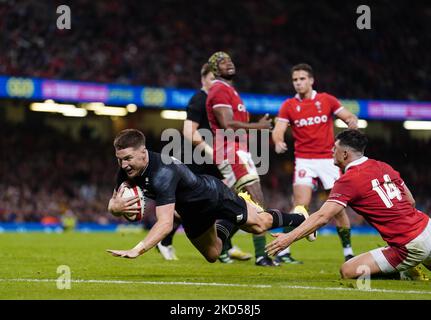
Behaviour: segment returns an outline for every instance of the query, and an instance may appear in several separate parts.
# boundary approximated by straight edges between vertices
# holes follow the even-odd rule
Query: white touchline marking
[[[73,283],[95,283],[118,284],[138,284],[161,285],[175,285],[198,286],[215,286],[238,287],[242,287],[265,288],[271,288],[271,285],[256,285],[240,284],[218,283],[210,283],[188,282],[169,282],[147,281],[138,281],[116,280],[91,280],[79,279],[77,280],[69,280]],[[58,280],[52,279],[0,279],[0,282],[55,282]]]
[[[403,294],[431,294],[431,291],[398,290],[386,289],[379,289],[361,290],[353,288],[335,287],[300,286],[296,285],[256,285],[240,284],[218,283],[185,282],[171,282],[149,281],[139,281],[117,280],[94,280],[76,279],[74,280],[69,280],[73,283],[93,283],[116,284],[136,284],[159,285],[174,285],[197,286],[209,286],[232,287],[241,287],[264,288],[274,288],[278,287],[292,289],[316,290],[331,291],[343,291],[366,292],[392,293]],[[0,279],[0,282],[55,282],[58,280],[52,279],[27,279],[23,278],[21,279]]]
[[[281,285],[282,288],[297,289],[315,290],[334,291],[346,291],[365,292],[365,293],[369,292],[390,293],[411,294],[431,294],[431,291],[423,291],[405,290],[407,291],[402,290],[382,289],[376,289],[362,290],[354,288],[334,287],[326,287],[304,286],[297,286]]]

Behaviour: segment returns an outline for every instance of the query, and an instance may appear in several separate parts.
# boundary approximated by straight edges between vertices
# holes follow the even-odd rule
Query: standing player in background
[[[200,145],[211,160],[213,157],[213,149],[203,139],[198,130],[201,129],[211,130],[208,120],[206,109],[206,101],[209,89],[212,82],[215,78],[207,62],[201,67],[201,89],[193,95],[188,104],[187,109],[187,118],[184,123],[183,132],[185,139],[191,142],[194,147]],[[253,256],[249,253],[244,252],[236,246],[233,246],[230,238],[225,242],[226,246],[218,259],[223,263],[233,263],[232,259],[243,260],[248,260]],[[224,179],[217,167],[213,163],[195,164],[194,162],[190,165],[186,165],[196,174],[207,174],[223,180]]]
[[[257,122],[249,123],[249,115],[245,107],[243,102],[233,86],[233,79],[236,74],[236,69],[229,55],[224,52],[216,52],[210,58],[208,62],[212,71],[216,78],[209,91],[206,106],[207,107],[208,119],[215,138],[217,135],[217,130],[222,129],[231,129],[235,130],[240,129],[271,129],[271,120],[266,115]],[[253,200],[263,207],[266,207],[258,173],[248,150],[241,150],[242,144],[235,142],[227,142],[217,143],[217,137],[214,140],[214,158],[219,169],[226,180],[228,186],[237,192],[246,191],[250,194]],[[273,266],[278,265],[267,256],[264,250],[266,242],[265,234],[252,236],[255,245],[256,265],[263,266]],[[235,153],[235,159],[232,163],[228,156],[230,152]],[[217,155],[223,154],[223,160],[221,164],[217,162]]]
[[[369,275],[380,273],[392,273],[397,271],[401,273],[401,277],[416,280],[428,280],[426,276],[415,267],[421,263],[431,271],[431,220],[427,215],[415,208],[415,201],[410,191],[398,173],[389,164],[364,157],[364,151],[368,141],[366,136],[357,130],[346,130],[337,135],[333,151],[333,161],[344,173],[335,183],[328,199],[318,211],[296,229],[286,234],[276,234],[277,239],[272,242],[267,246],[268,252],[272,255],[328,223],[332,217],[339,215],[348,204],[359,214],[363,216],[380,234],[389,246],[372,250],[357,256],[345,262],[341,267],[340,271],[342,278],[357,278],[365,272]]]
[[[295,97],[286,100],[279,109],[278,120],[273,131],[272,136],[277,154],[287,152],[287,148],[284,138],[287,128],[291,125],[295,151],[295,165],[293,185],[294,206],[302,205],[307,207],[311,201],[313,189],[313,179],[319,179],[324,189],[329,193],[335,182],[340,176],[340,170],[334,164],[332,158],[332,148],[334,143],[333,120],[333,114],[344,121],[350,129],[357,129],[357,117],[343,107],[335,97],[326,93],[318,93],[313,90],[314,77],[312,67],[307,64],[297,64],[291,70],[293,86],[296,92]],[[344,209],[334,216],[338,234],[341,240],[346,261],[354,256],[350,239],[351,235],[350,222]],[[277,256],[277,260],[292,264],[292,260],[289,247]]]

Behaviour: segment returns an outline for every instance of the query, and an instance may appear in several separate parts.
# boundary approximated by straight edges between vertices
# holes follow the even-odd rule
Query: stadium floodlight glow
[[[104,107],[105,106],[104,103],[98,102],[91,102],[89,103],[83,103],[82,106],[84,108],[87,110],[94,111],[98,110]]]
[[[404,121],[403,126],[406,130],[431,130],[431,121],[417,121],[407,120],[409,121]]]
[[[135,104],[128,104],[126,107],[126,108],[129,113],[133,113],[137,111],[137,105]]]
[[[63,113],[77,108],[72,104],[59,104],[51,102],[45,103],[47,102],[43,103],[31,103],[30,106],[30,110],[40,112],[44,112]]]
[[[187,115],[186,111],[167,110],[163,110],[160,115],[163,119],[176,120],[186,120],[187,116]]]
[[[62,104],[56,103],[52,100],[47,100],[43,103],[34,103],[30,104],[30,110],[40,112],[45,112],[60,113],[64,115],[64,116],[73,117],[85,117],[87,114],[87,110],[80,108],[76,108],[76,106],[72,104]]]
[[[66,110],[61,113],[65,116],[72,117],[83,117],[87,116],[87,112],[88,113],[86,109],[78,108],[73,108],[75,109]]]
[[[335,126],[338,128],[348,128],[347,124],[345,122],[340,119],[336,119],[335,122]],[[368,122],[367,121],[362,119],[358,119],[358,128],[361,129],[367,128],[368,124]]]
[[[126,116],[128,113],[127,109],[119,107],[116,107],[104,106],[93,111],[97,115],[118,116]]]

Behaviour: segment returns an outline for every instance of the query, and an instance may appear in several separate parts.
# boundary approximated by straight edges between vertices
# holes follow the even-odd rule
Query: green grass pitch
[[[106,253],[105,249],[129,249],[144,237],[143,233],[76,233],[54,234],[22,233],[0,234],[0,299],[96,299],[195,300],[206,299],[249,300],[334,299],[431,299],[431,287],[429,282],[419,282],[392,280],[371,280],[371,291],[358,290],[355,280],[341,280],[338,273],[339,267],[343,261],[341,246],[336,236],[320,236],[316,242],[310,243],[304,240],[297,243],[291,248],[294,257],[304,261],[304,265],[286,265],[270,268],[256,267],[253,260],[226,265],[218,262],[213,264],[207,263],[182,233],[175,236],[174,243],[180,261],[165,261],[155,249],[134,260],[115,258]],[[355,253],[363,252],[383,245],[383,241],[377,236],[358,236],[352,238]],[[57,289],[57,280],[62,274],[57,273],[57,269],[61,264],[70,267],[72,280],[70,289]],[[234,243],[248,251],[253,251],[251,235],[242,233],[234,237]]]

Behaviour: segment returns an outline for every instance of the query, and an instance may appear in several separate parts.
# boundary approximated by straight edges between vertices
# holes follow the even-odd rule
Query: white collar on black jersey
[[[346,172],[350,167],[362,164],[363,163],[369,159],[367,158],[369,157],[363,156],[362,157],[358,159],[351,162],[345,167],[344,172]]]
[[[311,96],[311,100],[314,100],[317,94],[317,91],[313,90],[312,91]],[[296,99],[300,101],[302,101],[302,99],[301,99],[299,94],[297,93],[295,96]]]

